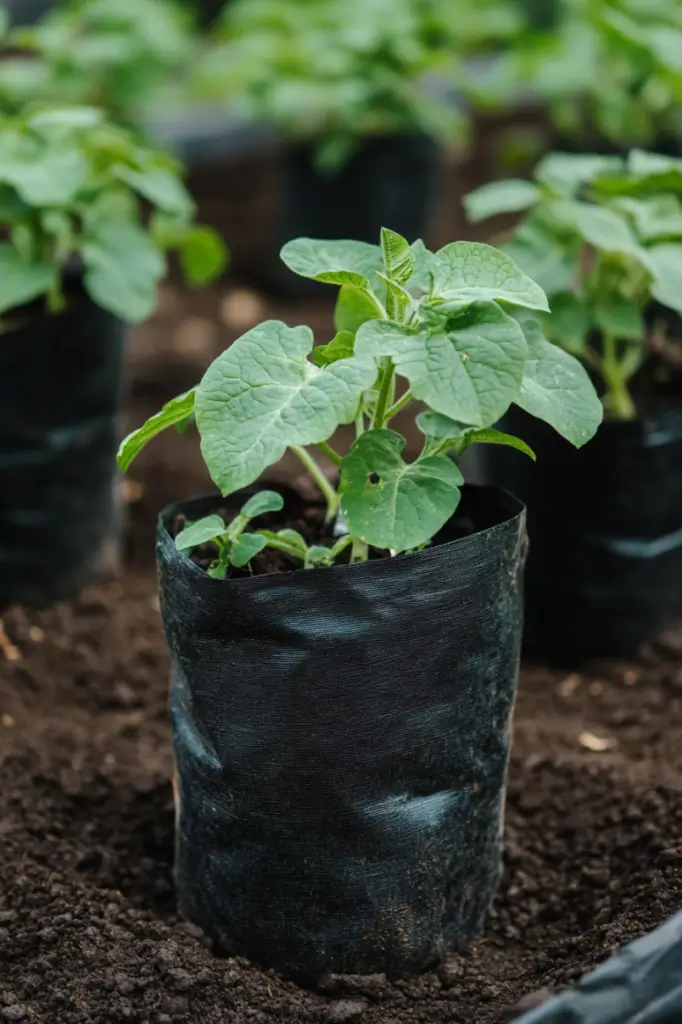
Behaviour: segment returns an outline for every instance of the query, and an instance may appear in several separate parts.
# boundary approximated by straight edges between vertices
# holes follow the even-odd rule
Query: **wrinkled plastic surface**
[[[682,1019],[682,914],[678,914],[655,931],[625,947],[620,953],[581,980],[578,985],[537,1009],[517,1019],[515,1024],[679,1024]]]
[[[603,423],[594,439],[577,451],[545,425],[514,409],[503,421],[503,429],[523,437],[537,453],[537,464],[512,449],[490,449],[488,480],[504,486],[527,504],[530,545],[526,576],[526,639],[529,649],[566,664],[591,657],[633,655],[641,643],[654,637],[682,617],[682,410],[674,410],[645,421]]]
[[[59,316],[40,316],[25,327],[3,334],[0,340],[0,607],[15,602],[44,606],[75,591],[99,568],[104,544],[113,531],[117,509],[114,498],[116,475],[115,455],[119,431],[117,419],[124,349],[124,327],[117,319],[83,299]]]
[[[177,551],[165,525],[180,511],[193,521],[221,502],[216,497],[173,506],[160,516],[157,548],[163,621],[172,656],[172,716],[176,770],[177,846],[176,875],[181,909],[229,952],[307,979],[329,971],[407,974],[427,967],[478,934],[499,881],[504,792],[520,646],[525,517],[521,504],[497,489],[466,488],[461,511],[486,529],[397,560],[223,581],[213,579]]]
[[[313,164],[314,147],[309,145],[292,149],[285,157],[280,230],[282,243],[298,237],[333,239],[353,239],[377,245],[382,227],[388,227],[412,241],[425,236],[438,185],[442,151],[432,139],[425,135],[382,136],[364,141],[359,149],[338,172],[328,175],[320,173]],[[292,290],[322,291],[324,287],[286,272],[286,287]]]

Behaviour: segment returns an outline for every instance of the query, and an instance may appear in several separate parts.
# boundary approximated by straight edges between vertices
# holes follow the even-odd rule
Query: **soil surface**
[[[192,431],[150,444],[123,490],[129,509],[125,565],[116,576],[47,611],[10,610],[0,627],[0,1021],[51,1024],[344,1024],[499,1024],[572,982],[623,944],[654,928],[682,906],[682,635],[670,635],[643,650],[636,662],[595,664],[580,674],[556,674],[537,664],[522,670],[509,784],[504,878],[484,936],[465,954],[451,957],[439,972],[391,985],[382,977],[328,979],[313,993],[242,961],[216,958],[195,928],[177,917],[174,904],[172,763],[167,709],[168,665],[156,596],[153,551],[154,522],[161,506],[209,488]],[[330,329],[329,304],[283,307],[233,283],[198,296],[166,286],[159,317],[135,335],[131,350],[130,400],[123,429],[138,424],[165,399],[192,384],[228,340],[267,315]],[[285,462],[276,471],[282,480],[298,475],[297,463]]]

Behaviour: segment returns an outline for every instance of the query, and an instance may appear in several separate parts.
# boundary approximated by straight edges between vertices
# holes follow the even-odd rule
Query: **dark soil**
[[[305,991],[241,960],[215,958],[196,929],[177,918],[174,904],[172,766],[166,707],[168,664],[160,622],[152,558],[155,519],[162,505],[208,489],[192,432],[150,444],[124,491],[129,504],[128,561],[119,575],[46,612],[9,611],[0,631],[0,1021],[48,1024],[325,1024],[352,1020],[362,1024],[497,1024],[578,978],[620,946],[654,928],[682,906],[682,636],[669,635],[630,664],[609,663],[569,676],[529,665],[522,671],[508,797],[504,880],[484,936],[464,955],[452,956],[439,972],[391,985],[383,978],[329,978],[318,992]],[[130,427],[195,380],[225,342],[266,314],[328,327],[329,306],[281,309],[250,292],[236,294],[233,287],[195,297],[167,287],[160,316],[137,335],[131,353]],[[300,470],[287,461],[277,469],[280,479],[293,479]]]

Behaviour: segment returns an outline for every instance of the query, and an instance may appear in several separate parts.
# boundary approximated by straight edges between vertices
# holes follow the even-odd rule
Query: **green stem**
[[[623,372],[617,357],[616,346],[616,341],[613,335],[605,333],[603,339],[603,356],[601,369],[607,389],[605,404],[614,417],[621,420],[630,420],[636,417],[636,407],[627,387]]]
[[[290,556],[295,559],[302,560],[302,555],[301,550],[276,537],[267,535],[268,547],[282,552]],[[262,535],[265,535],[264,530]]]
[[[330,521],[337,512],[339,501],[339,496],[329,481],[316,461],[305,448],[299,446],[293,445],[290,450],[296,455],[315,481],[323,495],[327,504],[327,521]]]
[[[387,423],[408,405],[412,400],[412,393],[408,390],[403,397],[394,403],[387,411],[385,418],[385,422]]]
[[[394,388],[395,376],[395,367],[390,357],[382,370],[379,393],[374,413],[372,428],[382,428],[387,420],[387,411],[392,402],[392,393]]]
[[[362,408],[360,408],[355,420],[356,439],[360,437],[365,431],[365,421],[364,414]]]
[[[317,446],[320,450],[335,466],[339,466],[342,460],[341,456],[336,452],[325,442],[320,442]]]
[[[368,545],[356,538],[353,537],[350,560],[351,564],[354,564],[367,561],[368,559]]]

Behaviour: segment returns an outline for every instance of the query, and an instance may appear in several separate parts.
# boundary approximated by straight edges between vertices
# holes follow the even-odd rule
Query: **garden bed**
[[[168,660],[159,617],[153,556],[154,518],[164,504],[207,490],[208,482],[191,432],[181,437],[162,437],[141,456],[126,487],[130,513],[126,565],[119,575],[46,612],[11,611],[3,616],[0,634],[0,1021],[88,1024],[131,1021],[140,1024],[334,1024],[500,1024],[522,1011],[518,1002],[541,990],[556,991],[572,983],[620,946],[657,926],[682,906],[682,634],[668,635],[631,663],[595,664],[578,676],[527,664],[522,673],[508,796],[505,867],[502,886],[484,937],[462,956],[452,956],[440,971],[393,985],[381,977],[326,979],[318,991],[305,991],[245,962],[215,958],[195,928],[177,919],[174,902],[170,728],[167,719]],[[158,318],[137,332],[131,351],[131,397],[127,426],[136,426],[164,400],[188,386],[229,340],[266,316],[328,328],[331,311],[325,303],[283,306],[233,285],[197,296],[167,285]],[[260,165],[260,179],[242,166],[227,213],[238,281],[252,282],[254,269],[264,265],[270,166]],[[438,225],[446,240],[463,233],[457,205],[458,186]],[[230,183],[222,177],[223,196],[231,194]],[[461,192],[474,184],[460,176]],[[206,184],[202,206],[211,206]]]

